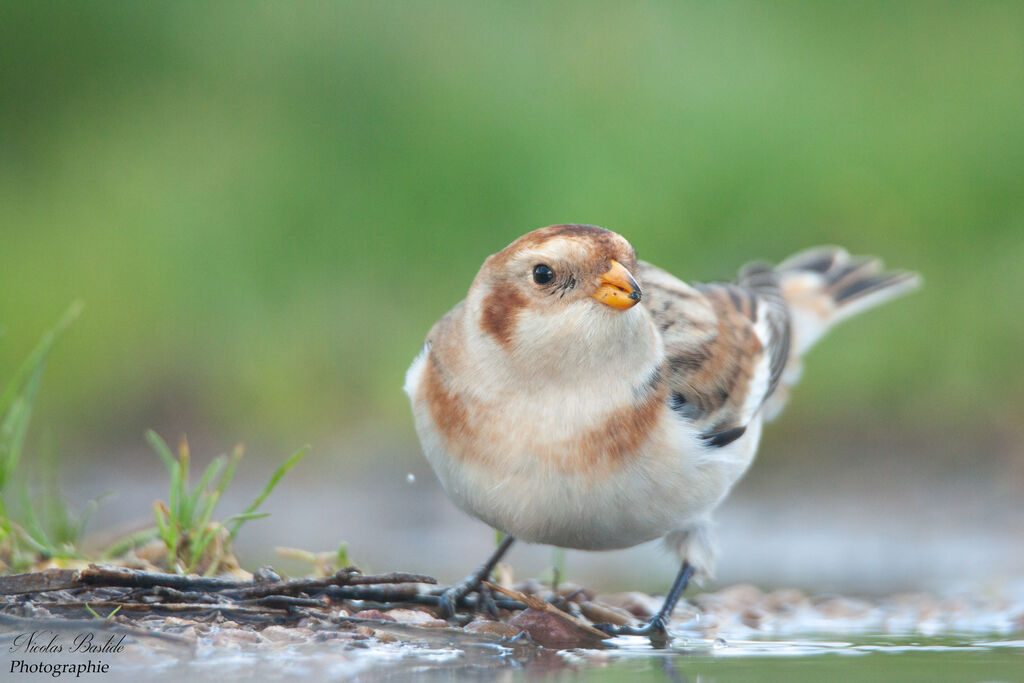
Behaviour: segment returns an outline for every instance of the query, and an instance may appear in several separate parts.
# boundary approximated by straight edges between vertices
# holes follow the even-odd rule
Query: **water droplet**
[[[728,645],[727,641],[721,637],[717,637],[713,642],[712,649],[719,649],[727,647]]]
[[[406,479],[407,483],[411,484],[415,483],[416,479],[414,474],[412,473],[408,473]]]

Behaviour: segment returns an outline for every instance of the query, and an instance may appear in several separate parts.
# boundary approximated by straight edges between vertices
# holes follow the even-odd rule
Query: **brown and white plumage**
[[[763,421],[776,415],[799,372],[799,358],[832,324],[917,287],[915,274],[882,272],[878,260],[852,258],[839,248],[823,248],[800,253],[776,267],[754,263],[742,269],[736,283],[687,284],[653,265],[638,261],[630,244],[618,234],[592,226],[562,225],[534,230],[486,260],[465,298],[434,325],[405,382],[424,452],[450,497],[464,510],[500,530],[527,541],[591,550],[622,548],[663,536],[701,575],[714,569],[709,516],[749,466],[757,447]]]

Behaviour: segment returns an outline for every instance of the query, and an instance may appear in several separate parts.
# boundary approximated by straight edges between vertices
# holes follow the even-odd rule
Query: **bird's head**
[[[555,225],[529,232],[486,260],[474,281],[469,298],[480,331],[509,354],[528,357],[535,362],[548,357],[554,362],[572,363],[574,359],[594,359],[598,356],[630,353],[634,329],[649,335],[649,318],[638,304],[642,299],[642,291],[633,274],[637,267],[635,251],[626,239],[612,231],[589,225]]]

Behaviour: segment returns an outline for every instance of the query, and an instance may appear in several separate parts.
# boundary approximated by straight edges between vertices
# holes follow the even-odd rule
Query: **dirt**
[[[329,601],[323,609],[300,608],[308,617],[280,610],[272,619],[243,618],[213,609],[198,614],[114,613],[109,619],[62,613],[56,606],[72,597],[65,590],[7,597],[0,614],[0,645],[11,659],[3,668],[14,667],[16,660],[40,666],[105,661],[111,674],[129,679],[145,671],[151,680],[174,679],[186,671],[199,681],[258,675],[262,678],[302,676],[375,679],[393,676],[471,674],[500,668],[526,673],[611,666],[624,658],[658,656],[647,639],[631,637],[600,641],[587,626],[597,620],[639,621],[649,616],[661,605],[658,597],[633,592],[601,595],[567,584],[556,593],[534,581],[512,587],[562,609],[499,610],[500,621],[469,613],[445,622],[431,606],[377,604],[367,601]],[[922,639],[971,634],[968,651],[976,651],[978,642],[1019,652],[1024,648],[1024,581],[955,595],[901,594],[873,600],[837,595],[810,595],[796,589],[768,591],[744,584],[694,596],[677,606],[670,629],[673,638],[664,651],[683,656],[812,654],[842,647],[856,651],[869,645],[835,641],[837,637],[879,636],[916,638],[918,648]],[[41,632],[65,645],[64,652],[24,652],[26,634]],[[85,633],[97,645],[122,638],[123,650],[116,652],[70,652],[71,645]],[[97,588],[90,597],[107,605],[125,598],[131,588]]]

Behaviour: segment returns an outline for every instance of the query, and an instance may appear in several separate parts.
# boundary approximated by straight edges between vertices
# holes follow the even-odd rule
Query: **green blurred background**
[[[56,3],[2,2],[0,17],[0,378],[4,378],[72,299],[84,299],[87,311],[59,346],[49,366],[36,423],[56,432],[66,454],[140,443],[146,427],[286,447],[309,441],[315,446],[350,433],[380,433],[413,444],[402,376],[433,321],[463,296],[482,259],[530,229],[557,222],[591,222],[619,231],[647,258],[688,280],[726,279],[748,259],[780,259],[805,246],[834,242],[924,274],[926,289],[842,328],[815,352],[773,447],[773,458],[786,459],[786,435],[833,429],[955,436],[967,455],[978,438],[1020,458],[1024,323],[1024,6],[1019,3],[506,3],[502,2]]]

